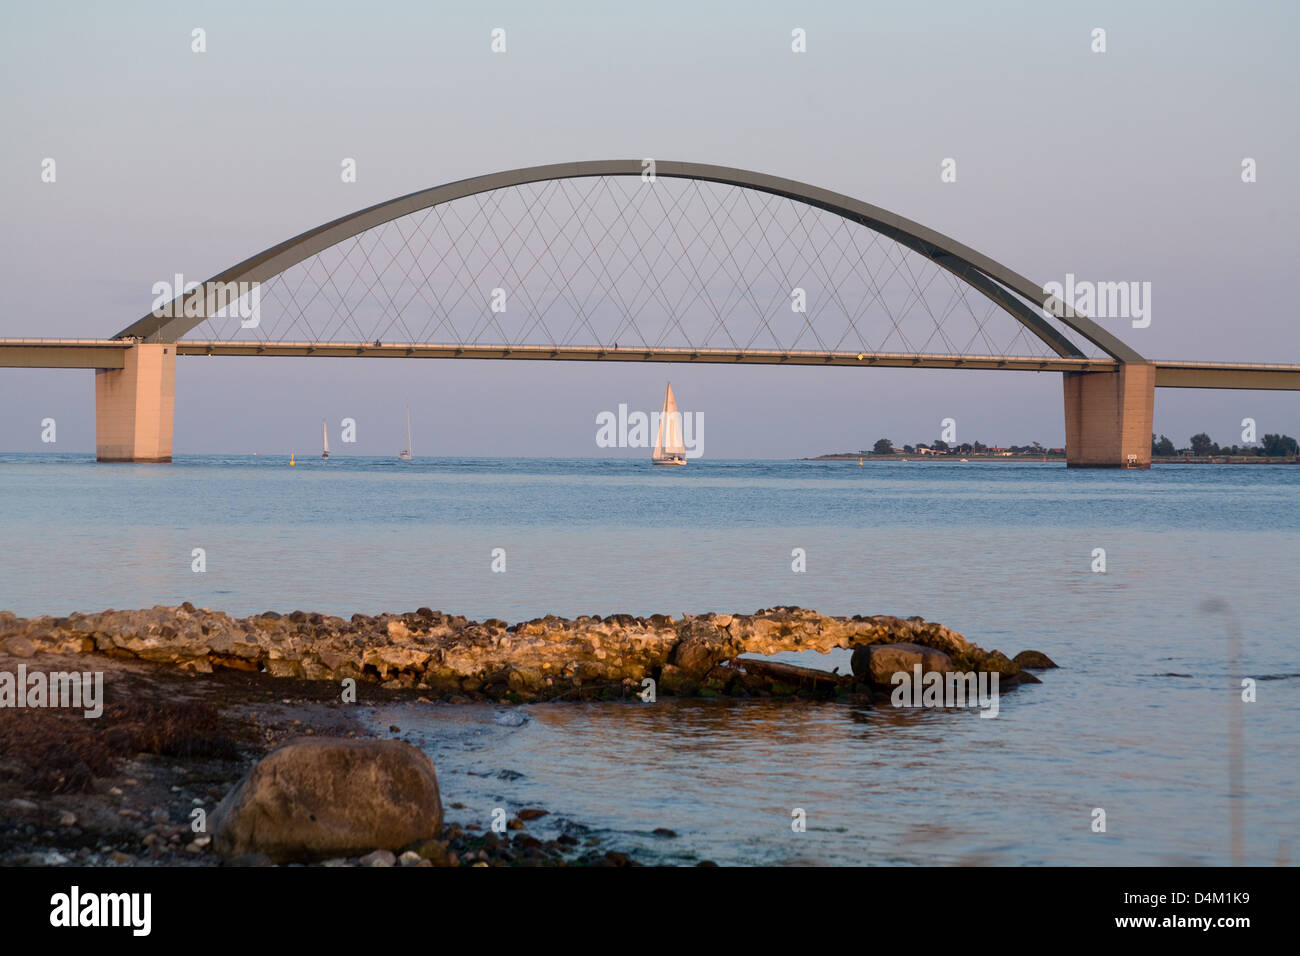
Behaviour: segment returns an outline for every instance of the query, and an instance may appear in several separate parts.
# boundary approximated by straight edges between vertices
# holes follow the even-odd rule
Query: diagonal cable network
[[[687,179],[598,176],[544,181],[474,194],[392,220],[320,252],[263,283],[261,325],[245,330],[208,317],[195,333],[214,340],[387,342],[395,337],[412,344],[579,347],[661,348],[835,352],[884,351],[919,354],[1047,355],[1046,345],[987,295],[922,254],[847,218],[780,195],[728,184]],[[492,311],[491,290],[506,290],[506,311]],[[804,311],[790,308],[794,289],[806,292]]]

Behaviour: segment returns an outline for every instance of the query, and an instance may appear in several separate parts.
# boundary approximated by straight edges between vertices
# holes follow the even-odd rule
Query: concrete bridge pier
[[[137,344],[125,351],[123,368],[95,369],[97,461],[105,462],[171,462],[172,456],[176,348],[174,344]]]
[[[1063,372],[1066,434],[1067,467],[1128,468],[1150,469],[1156,367],[1154,363],[1123,363],[1116,372]]]

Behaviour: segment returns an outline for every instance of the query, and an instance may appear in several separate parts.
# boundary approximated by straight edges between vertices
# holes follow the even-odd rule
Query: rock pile
[[[566,619],[550,616],[510,625],[496,618],[478,622],[424,608],[412,613],[343,618],[299,611],[234,618],[222,612],[196,608],[188,602],[179,606],[24,619],[0,611],[0,648],[13,655],[100,653],[177,666],[199,674],[228,669],[266,672],[274,676],[336,682],[347,678],[397,688],[412,688],[447,697],[464,696],[523,701],[600,696],[627,696],[641,691],[645,677],[657,681],[657,692],[682,695],[794,693],[797,688],[757,669],[745,670],[741,655],[810,650],[863,649],[889,644],[915,645],[947,658],[943,666],[963,671],[998,671],[1003,687],[1034,678],[1021,668],[1051,666],[1044,654],[1025,652],[1014,661],[997,651],[985,651],[944,626],[915,617],[873,616],[831,617],[797,607],[775,607],[748,615],[716,614],[642,617],[624,614]],[[864,657],[853,667],[858,680],[843,679],[842,686],[879,680],[883,671]]]

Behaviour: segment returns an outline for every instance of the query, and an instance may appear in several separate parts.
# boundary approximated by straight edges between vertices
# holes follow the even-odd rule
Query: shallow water
[[[498,705],[411,705],[372,714],[377,726],[400,725],[435,756],[446,801],[468,804],[460,816],[486,823],[493,807],[543,806],[553,812],[529,831],[582,822],[648,860],[798,863],[1227,863],[1229,857],[1229,711],[1239,707],[1243,718],[1245,850],[1248,863],[1289,859],[1300,816],[1300,651],[1293,637],[1292,593],[1300,576],[1300,469],[1283,466],[1164,466],[1143,473],[1071,471],[1056,463],[697,462],[666,472],[639,461],[306,459],[194,457],[166,466],[109,466],[74,456],[0,456],[0,608],[27,614],[193,602],[238,614],[299,608],[344,614],[433,607],[450,612],[517,620],[545,614],[745,611],[793,603],[833,614],[917,614],[947,624],[985,648],[1044,650],[1062,665],[1036,685],[1003,694],[996,720],[954,710],[916,711],[838,703],[696,700],[521,707],[531,719],[516,728],[495,722]],[[1240,676],[1259,677],[1257,703],[1240,704]],[[1093,808],[1106,809],[1107,832],[1092,833]],[[795,807],[807,812],[807,833],[790,830]],[[1240,634],[1240,667],[1228,665],[1232,633]],[[1106,549],[1106,574],[1090,571],[1096,547]],[[493,548],[505,549],[506,573],[491,572]],[[790,570],[796,547],[806,550],[806,573]],[[191,571],[194,548],[204,549],[207,571]],[[657,826],[678,832],[676,839],[651,836]]]

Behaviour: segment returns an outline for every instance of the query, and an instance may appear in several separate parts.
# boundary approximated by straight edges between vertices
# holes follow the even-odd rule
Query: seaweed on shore
[[[239,758],[238,743],[213,705],[199,701],[162,701],[132,699],[107,705],[102,717],[89,721],[77,713],[35,709],[9,711],[0,723],[0,778],[15,779],[33,791],[50,794],[91,792],[95,779],[112,773],[118,760],[142,753],[177,758],[212,758],[231,761]]]

